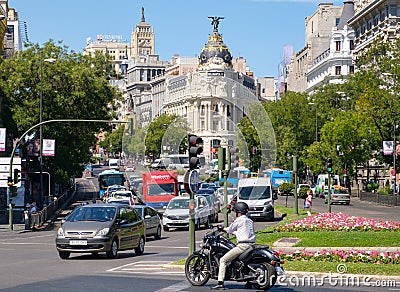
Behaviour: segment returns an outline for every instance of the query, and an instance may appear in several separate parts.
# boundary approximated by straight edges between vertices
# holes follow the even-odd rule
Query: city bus
[[[236,168],[230,170],[229,173],[227,180],[227,184],[230,185],[232,185],[232,187],[237,187],[238,183],[239,180],[243,178],[249,178],[251,174],[251,172],[248,168],[241,166],[237,167],[234,167]],[[219,181],[222,182],[223,182],[224,179],[222,175],[220,175]]]
[[[125,175],[125,173],[118,170],[112,169],[108,169],[110,170],[105,170],[98,175],[99,189],[99,198],[101,199],[103,196],[108,187],[114,185],[120,185],[124,186],[126,180]]]

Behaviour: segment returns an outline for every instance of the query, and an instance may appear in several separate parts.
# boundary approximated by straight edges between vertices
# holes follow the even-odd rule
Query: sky
[[[130,43],[132,31],[141,20],[141,8],[144,7],[146,22],[151,25],[155,33],[155,54],[160,56],[160,61],[169,61],[173,55],[188,56],[198,56],[213,30],[209,16],[225,17],[219,23],[219,31],[234,58],[241,57],[247,60],[247,65],[256,77],[278,77],[278,64],[283,58],[283,48],[288,45],[293,46],[295,52],[300,51],[305,45],[305,18],[312,15],[317,9],[319,3],[324,2],[332,3],[336,6],[342,6],[344,1],[292,0],[130,0],[67,0],[8,0],[9,7],[17,10],[20,20],[27,22],[28,38],[31,43],[42,45],[51,39],[56,43],[60,41],[70,49],[76,52],[83,52],[88,37],[95,41],[97,35],[112,35],[121,36],[124,42]]]

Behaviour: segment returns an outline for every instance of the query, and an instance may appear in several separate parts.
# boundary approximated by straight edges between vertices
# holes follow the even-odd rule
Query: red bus
[[[142,201],[148,205],[159,211],[163,211],[166,207],[171,199],[178,195],[178,171],[155,171],[153,172],[146,172],[142,174]]]

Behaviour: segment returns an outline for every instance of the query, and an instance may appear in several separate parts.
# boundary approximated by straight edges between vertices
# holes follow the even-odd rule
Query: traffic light
[[[253,146],[252,153],[254,156],[257,152],[257,147],[255,146]]]
[[[7,184],[9,187],[13,186],[13,181],[12,177],[9,176],[7,179]]]
[[[18,169],[14,169],[13,183],[16,184],[20,181],[19,173],[22,172]]]
[[[222,170],[221,171],[225,170],[226,166],[226,148],[224,148],[220,146],[218,149],[218,170]]]
[[[189,153],[189,169],[192,170],[197,169],[200,165],[200,157],[196,157],[203,152],[203,140],[202,138],[195,135],[190,134],[188,135]]]
[[[327,169],[328,173],[331,173],[332,171],[332,158],[328,157],[327,160]]]
[[[238,154],[239,150],[238,148],[230,148],[230,155],[231,165],[231,169],[235,169],[234,168],[239,166],[239,158]]]

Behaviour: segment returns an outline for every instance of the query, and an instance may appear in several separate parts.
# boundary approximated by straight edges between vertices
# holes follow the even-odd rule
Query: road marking
[[[138,262],[132,263],[120,266],[107,270],[107,272],[121,272],[139,274],[147,274],[152,273],[150,274],[167,275],[183,275],[185,271],[168,268],[164,266],[171,263],[170,261],[140,261]]]
[[[160,249],[158,248],[167,249],[188,249],[188,247],[182,247],[166,246],[162,246],[150,245],[146,245],[145,248],[156,248]]]
[[[154,292],[171,292],[180,291],[184,289],[189,288],[191,285],[187,283],[189,282],[184,281],[177,283],[167,287],[161,289]]]

